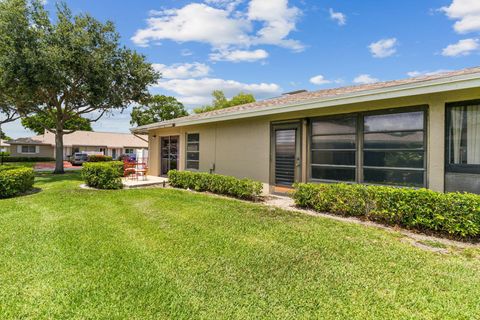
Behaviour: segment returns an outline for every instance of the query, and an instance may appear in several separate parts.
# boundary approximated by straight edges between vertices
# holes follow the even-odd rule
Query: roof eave
[[[270,108],[267,107],[254,110],[244,110],[221,115],[216,115],[206,118],[182,121],[181,118],[173,123],[163,124],[162,122],[130,129],[134,133],[147,133],[151,130],[159,129],[167,127],[185,126],[238,119],[253,117],[270,115],[321,108],[364,102],[404,97],[466,89],[476,88],[480,88],[480,73],[472,73],[474,74],[463,75],[445,79],[437,79],[423,82],[363,91],[336,96],[309,100],[304,102],[281,105]]]

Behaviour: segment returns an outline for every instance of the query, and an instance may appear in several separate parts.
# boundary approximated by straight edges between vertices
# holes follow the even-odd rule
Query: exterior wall
[[[22,145],[20,145],[12,144],[10,148],[10,153],[12,157],[29,157],[33,158],[40,157],[54,158],[54,147],[53,147],[49,145],[41,145],[37,146],[38,152],[36,153],[27,153],[29,154],[23,153],[19,153],[18,151],[18,147]]]
[[[0,152],[6,152],[10,153],[10,147],[5,146],[1,146],[0,148]]]
[[[428,105],[427,124],[427,186],[434,190],[444,192],[445,185],[445,103],[480,98],[480,88],[465,90],[432,95],[425,95],[338,106],[276,115],[220,122],[209,124],[152,130],[149,134],[149,146],[150,152],[149,159],[150,175],[160,175],[160,136],[180,135],[179,154],[179,169],[183,170],[185,166],[185,138],[187,132],[200,133],[200,171],[208,172],[215,165],[215,173],[235,176],[241,178],[246,177],[261,181],[267,186],[270,182],[270,127],[272,122],[307,118],[328,115],[332,115],[416,106]],[[308,176],[307,157],[307,129],[304,124],[302,139],[302,181],[306,181]]]

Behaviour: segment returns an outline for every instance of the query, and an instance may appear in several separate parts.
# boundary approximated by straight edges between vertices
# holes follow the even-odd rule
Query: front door
[[[290,188],[296,182],[300,180],[301,170],[300,147],[300,123],[294,123],[292,124],[284,124],[274,125],[272,129],[272,147],[273,159],[272,164],[273,182],[276,187],[285,187]]]
[[[171,136],[167,137],[161,137],[161,175],[163,176],[167,175],[169,170],[174,170],[178,169],[178,152],[179,136]]]

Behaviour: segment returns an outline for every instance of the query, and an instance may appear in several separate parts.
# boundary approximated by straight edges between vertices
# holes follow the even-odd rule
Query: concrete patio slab
[[[124,188],[137,188],[141,187],[158,186],[166,186],[167,182],[168,182],[168,178],[155,176],[146,176],[145,180],[141,177],[137,180],[133,180],[129,178],[123,178],[122,181]]]

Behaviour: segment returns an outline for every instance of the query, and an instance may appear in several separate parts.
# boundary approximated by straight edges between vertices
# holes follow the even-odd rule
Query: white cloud
[[[450,19],[457,20],[454,25],[454,30],[459,33],[465,33],[477,31],[480,31],[480,1],[476,0],[453,0],[449,7],[442,7],[440,10],[444,12]]]
[[[354,78],[353,82],[356,84],[370,84],[374,83],[379,82],[379,79],[375,78],[368,74],[362,74]]]
[[[252,40],[252,44],[268,44],[281,46],[290,48],[296,51],[301,51],[305,48],[299,41],[287,38],[290,33],[295,30],[297,20],[301,13],[301,12],[297,7],[288,7],[288,0],[271,0],[267,1],[263,0],[251,0],[249,4],[248,13],[248,19],[251,21],[258,21],[263,23],[262,28],[256,33],[256,37]]]
[[[193,78],[204,77],[208,75],[211,70],[209,66],[205,64],[196,62],[194,63],[174,64],[169,66],[162,64],[152,64],[153,68],[157,71],[162,73],[162,79],[174,79]]]
[[[178,42],[200,42],[210,44],[214,50],[225,50],[232,51],[248,49],[252,46],[269,44],[289,48],[295,51],[301,51],[305,47],[298,41],[287,37],[295,30],[296,22],[301,13],[300,9],[288,6],[288,0],[250,0],[247,11],[236,10],[240,1],[230,0],[207,0],[207,3],[190,3],[179,9],[169,9],[158,11],[150,11],[150,16],[147,20],[147,28],[139,29],[132,38],[133,42],[140,46],[147,46],[162,40],[170,40]]]
[[[228,98],[242,91],[254,94],[259,99],[270,97],[280,93],[281,89],[276,83],[244,83],[233,80],[227,80],[216,78],[202,78],[200,79],[175,79],[158,82],[154,87],[162,89],[174,93],[179,100],[188,105],[199,105],[211,102],[211,93],[215,90],[223,90]]]
[[[332,82],[332,81],[325,79],[326,78],[322,75],[318,75],[311,78],[310,77],[310,81],[312,84],[321,85],[328,84]]]
[[[210,59],[213,61],[219,61],[242,62],[252,62],[265,59],[269,56],[268,52],[262,49],[258,49],[250,51],[246,50],[236,50],[230,51],[226,50],[222,50],[210,54]]]
[[[465,39],[461,40],[454,44],[449,45],[445,48],[442,51],[442,55],[445,56],[453,57],[458,56],[466,56],[471,54],[472,52],[477,51],[480,49],[480,44],[479,39],[473,39],[469,38],[471,39]]]
[[[382,39],[376,42],[370,44],[369,47],[370,51],[375,58],[383,58],[391,56],[396,53],[396,47],[398,43],[397,39],[395,38],[390,38],[386,39]]]
[[[249,43],[249,38],[247,32],[251,30],[251,25],[246,19],[240,18],[232,18],[227,10],[214,8],[205,4],[195,3],[191,3],[179,9],[169,9],[156,12],[156,15],[147,19],[147,28],[138,30],[132,38],[133,42],[141,46],[146,46],[152,41],[157,41],[166,39],[179,42],[194,41],[208,43],[215,47],[219,47],[231,45],[245,45]]]
[[[409,77],[428,76],[435,75],[451,71],[452,70],[444,69],[438,69],[440,70],[430,71],[413,71],[407,72],[407,74]]]
[[[331,7],[329,10],[330,18],[338,23],[338,25],[342,26],[346,24],[346,15],[340,12],[335,12]]]

